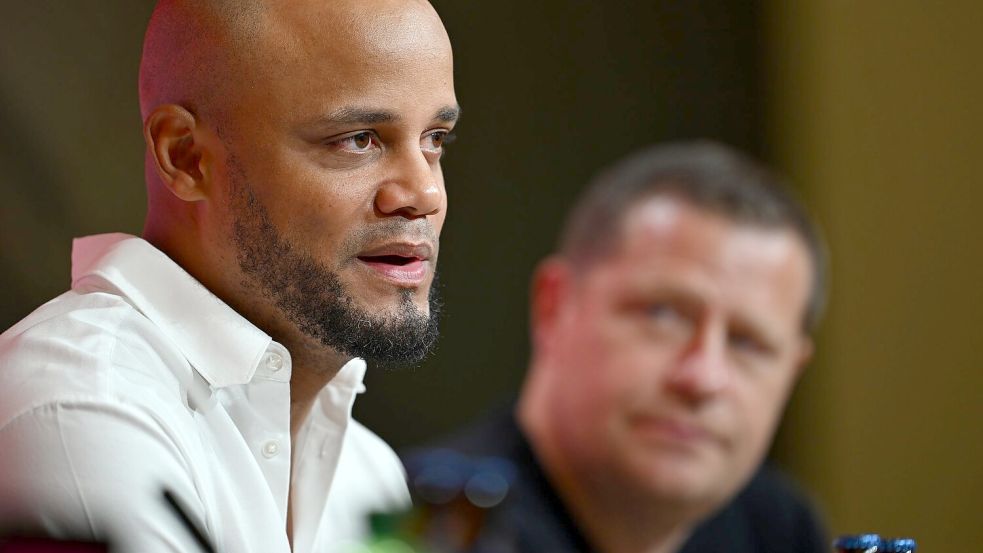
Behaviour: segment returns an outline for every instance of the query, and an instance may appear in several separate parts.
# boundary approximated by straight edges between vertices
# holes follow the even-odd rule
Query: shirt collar
[[[359,358],[354,358],[347,362],[331,380],[319,394],[318,401],[322,415],[337,425],[344,425],[350,417],[353,404],[357,395],[365,392],[364,377],[367,366],[364,360]]]
[[[272,339],[214,295],[166,255],[141,238],[117,232],[74,239],[72,257],[72,289],[81,292],[105,290],[108,285],[156,325],[183,353],[196,370],[211,386],[219,387],[249,383]]]

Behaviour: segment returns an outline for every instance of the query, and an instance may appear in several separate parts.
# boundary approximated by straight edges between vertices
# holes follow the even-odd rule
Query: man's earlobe
[[[806,336],[801,339],[796,363],[796,368],[799,373],[802,373],[811,360],[813,356],[815,348],[813,338]]]
[[[146,119],[144,126],[144,137],[162,183],[166,187],[176,196],[182,200],[191,202],[206,199],[205,176],[202,170],[203,146],[196,138],[197,123],[194,115],[185,108],[171,104],[156,107]]]

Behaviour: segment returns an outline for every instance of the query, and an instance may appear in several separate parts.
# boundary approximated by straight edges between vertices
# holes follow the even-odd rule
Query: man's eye
[[[441,153],[445,145],[453,141],[455,135],[443,130],[439,130],[425,134],[421,143],[421,148],[425,151],[436,153]]]
[[[768,352],[769,348],[760,340],[748,333],[742,332],[732,332],[728,337],[729,346],[736,350],[749,353],[758,354],[763,354]]]
[[[658,302],[646,306],[645,315],[648,322],[652,327],[661,331],[685,331],[690,328],[692,321],[676,306],[669,302]]]
[[[373,147],[374,141],[374,135],[370,132],[362,132],[333,141],[331,144],[342,150],[354,153],[367,153]]]
[[[647,314],[649,318],[663,322],[670,322],[679,320],[680,316],[679,312],[671,305],[667,303],[655,303],[647,307]]]
[[[654,337],[660,340],[675,339],[684,339],[692,333],[694,322],[688,314],[680,310],[679,306],[675,305],[671,302],[660,302],[652,303],[644,306],[642,322],[644,329]]]

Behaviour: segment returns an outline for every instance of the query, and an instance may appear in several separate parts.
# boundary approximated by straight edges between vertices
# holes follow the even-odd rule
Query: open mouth
[[[421,285],[428,273],[428,264],[426,258],[388,254],[386,255],[358,256],[358,260],[373,271],[377,275],[400,286],[416,286]]]
[[[428,243],[392,242],[365,249],[357,255],[358,262],[364,267],[370,270],[370,274],[401,287],[416,287],[422,285],[431,271],[431,259],[434,255],[434,247]]]
[[[416,257],[407,257],[396,255],[380,255],[378,256],[359,256],[358,259],[366,263],[373,264],[380,264],[396,266],[405,266],[417,261],[421,260]]]

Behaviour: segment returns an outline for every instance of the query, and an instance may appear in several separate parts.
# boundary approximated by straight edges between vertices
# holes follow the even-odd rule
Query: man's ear
[[[530,316],[530,326],[532,343],[535,349],[541,352],[547,350],[550,346],[552,336],[562,314],[564,303],[568,298],[572,284],[572,275],[569,265],[559,257],[554,255],[540,262],[534,273],[531,285],[530,298],[531,311]]]
[[[800,376],[806,367],[811,360],[813,356],[815,348],[813,338],[807,335],[804,335],[801,340],[799,346],[796,361],[796,371]]]
[[[144,137],[162,183],[168,189],[177,197],[185,201],[192,202],[206,199],[206,177],[208,172],[203,163],[206,156],[195,116],[185,108],[172,104],[158,106],[152,111],[144,123]]]

